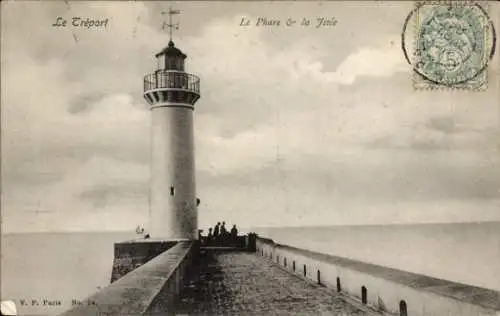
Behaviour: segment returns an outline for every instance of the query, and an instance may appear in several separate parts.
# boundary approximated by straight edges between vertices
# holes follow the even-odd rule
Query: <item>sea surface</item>
[[[273,238],[276,242],[373,263],[500,291],[500,222],[488,222],[484,223],[444,224],[391,225],[381,226],[342,226],[295,228],[253,228],[252,230],[266,237]],[[83,299],[98,289],[109,284],[113,258],[113,243],[134,238],[136,232],[114,233],[27,233],[2,235],[1,246],[1,300],[14,300],[17,304],[20,315],[55,315],[69,308],[73,299]],[[44,304],[44,300],[52,302],[57,305]],[[21,300],[25,300],[25,306],[21,306]]]

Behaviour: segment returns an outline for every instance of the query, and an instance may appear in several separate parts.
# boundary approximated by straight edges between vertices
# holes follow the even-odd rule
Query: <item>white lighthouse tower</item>
[[[197,203],[195,179],[194,142],[193,121],[194,104],[200,97],[200,81],[198,77],[185,72],[185,61],[187,56],[174,45],[171,36],[171,30],[174,26],[171,21],[171,15],[179,12],[170,10],[170,24],[166,24],[170,29],[170,40],[167,46],[160,52],[156,54],[157,62],[157,67],[156,71],[144,77],[144,97],[150,106],[151,114],[151,157],[150,202],[149,234],[152,238],[157,239],[176,240],[197,239],[198,235],[197,218]]]

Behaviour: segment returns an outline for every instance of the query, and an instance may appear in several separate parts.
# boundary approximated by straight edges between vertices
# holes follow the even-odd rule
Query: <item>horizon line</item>
[[[448,225],[457,224],[475,224],[496,223],[500,224],[500,220],[485,220],[483,221],[468,221],[446,222],[426,222],[404,223],[397,223],[375,224],[355,224],[341,225],[337,224],[325,225],[315,225],[293,226],[262,226],[240,227],[239,230],[249,231],[253,229],[283,228],[316,228],[339,227],[361,227],[384,226],[399,226],[422,225],[437,225],[450,224]],[[1,235],[14,234],[25,234],[48,233],[118,233],[135,233],[134,229],[129,230],[68,230],[46,231],[13,231],[7,232],[1,231]]]

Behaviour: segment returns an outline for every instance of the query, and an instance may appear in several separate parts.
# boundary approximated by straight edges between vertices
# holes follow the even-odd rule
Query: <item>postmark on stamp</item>
[[[494,55],[496,36],[493,24],[487,14],[487,7],[483,4],[466,1],[449,2],[438,1],[418,3],[408,17],[405,23],[403,31],[403,48],[406,59],[413,66],[413,84],[416,89],[453,88],[472,90],[484,90],[487,86],[487,73],[488,63]],[[414,25],[411,36],[408,31],[410,23]],[[408,35],[414,40],[408,45]]]

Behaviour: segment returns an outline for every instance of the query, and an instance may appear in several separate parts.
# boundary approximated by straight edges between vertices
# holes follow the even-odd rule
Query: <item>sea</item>
[[[320,252],[368,262],[412,272],[500,291],[500,222],[482,222],[476,223],[390,225],[362,226],[294,227],[250,228],[246,231],[253,231],[264,237],[272,238],[277,242]],[[1,235],[0,296],[2,300],[13,300],[16,304],[20,315],[56,315],[71,307],[72,300],[82,300],[100,288],[109,284],[113,259],[113,243],[136,238],[136,233],[131,232],[56,233],[18,233]]]

